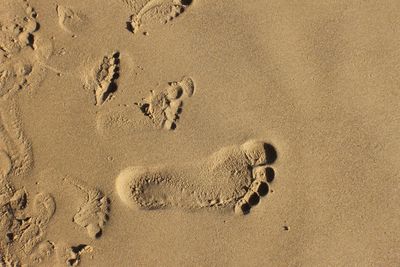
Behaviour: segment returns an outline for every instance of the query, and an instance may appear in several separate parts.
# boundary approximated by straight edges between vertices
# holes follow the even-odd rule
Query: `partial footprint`
[[[54,243],[51,242],[47,240],[48,241],[44,241],[39,244],[34,251],[30,256],[31,261],[35,264],[39,264],[43,262],[47,259],[51,257],[53,255],[55,248],[55,247]]]
[[[141,103],[137,103],[143,113],[143,114],[149,117],[152,121],[156,128],[163,128],[168,130],[172,130],[176,128],[176,123],[179,118],[179,114],[182,112],[183,100],[190,97],[194,94],[194,83],[192,79],[188,77],[183,77],[181,81],[177,82],[171,82],[168,87],[164,90],[160,92],[156,93],[153,91],[151,91],[149,96],[143,99]]]
[[[127,0],[123,0],[129,7],[133,9],[134,13],[130,18],[127,24],[127,29],[133,33],[139,32],[143,24],[152,23],[157,22],[166,24],[168,22],[177,17],[187,9],[192,2],[191,0],[143,0],[139,1]]]
[[[128,133],[138,131],[147,131],[157,129],[162,129],[173,130],[177,127],[178,121],[180,117],[187,99],[194,95],[195,89],[194,81],[189,77],[184,77],[178,82],[170,82],[167,88],[156,93],[152,90],[149,96],[138,103],[135,103],[138,108],[129,106],[125,107],[120,107],[98,113],[97,120],[97,130],[100,135],[104,137],[111,137],[125,132]]]
[[[116,80],[119,76],[120,66],[120,52],[115,52],[110,55],[104,56],[102,60],[98,62],[95,68],[91,71],[84,77],[86,81],[84,87],[94,92],[95,98],[95,105],[101,105],[110,98],[117,88]]]
[[[9,95],[13,95],[27,85],[29,77],[32,73],[33,69],[33,65],[27,60],[9,60],[0,65],[0,99],[4,98]]]
[[[55,204],[54,200],[50,195],[42,193],[37,194],[34,199],[32,205],[28,205],[27,195],[24,189],[17,190],[11,189],[1,194],[0,217],[0,250],[3,254],[0,253],[0,262],[5,262],[12,265],[5,266],[15,266],[10,263],[25,263],[30,255],[37,252],[36,248],[43,240],[45,236],[48,224],[55,211]]]
[[[33,33],[38,29],[38,24],[36,21],[37,14],[33,8],[29,5],[27,1],[19,0],[2,0],[0,12],[0,64],[5,58],[9,58],[18,53],[27,46],[33,47],[34,41]]]
[[[20,90],[27,87],[31,88],[39,85],[45,75],[45,69],[52,69],[44,63],[41,55],[51,53],[48,47],[40,46],[45,42],[43,38],[38,44],[36,33],[39,28],[39,24],[37,21],[37,14],[33,8],[24,0],[5,0],[1,2],[0,17],[0,100],[8,98]]]
[[[85,193],[85,200],[79,208],[78,212],[74,215],[73,220],[76,224],[86,229],[89,236],[94,239],[99,238],[102,234],[105,225],[109,218],[110,208],[110,202],[109,198],[104,195],[100,190],[93,188],[89,188],[76,180],[67,179],[67,180],[80,190]]]
[[[81,255],[94,252],[93,251],[93,247],[89,246],[91,245],[82,244],[75,246],[68,246],[65,244],[59,244],[61,245],[57,245],[56,250],[60,264],[68,266],[78,266],[80,262],[81,258]]]
[[[176,166],[161,165],[145,167],[141,166],[128,168],[122,171],[116,179],[116,190],[123,203],[132,208],[147,209],[155,209],[177,207],[191,210],[205,208],[233,208],[237,214],[245,214],[249,212],[251,207],[256,205],[263,196],[267,195],[269,189],[268,182],[272,182],[274,175],[274,170],[266,165],[273,163],[277,156],[275,149],[272,145],[257,141],[249,141],[240,146],[231,146],[223,148],[205,159]]]
[[[42,227],[47,226],[50,220],[54,214],[55,212],[56,207],[55,202],[52,196],[48,194],[47,194],[40,193],[35,196],[33,203],[33,214],[35,219],[34,222],[40,227]]]
[[[39,26],[36,20],[37,15],[33,8],[25,1],[19,0],[4,0],[1,5],[5,7],[0,9],[0,99],[3,99],[7,96],[16,92],[29,84],[28,80],[37,74],[36,68],[34,72],[33,52],[35,45],[35,39],[34,32],[36,32]]]
[[[80,31],[84,25],[85,21],[88,20],[86,16],[79,12],[74,11],[72,8],[60,5],[56,5],[56,10],[58,17],[58,21],[61,28],[68,33],[72,34]]]

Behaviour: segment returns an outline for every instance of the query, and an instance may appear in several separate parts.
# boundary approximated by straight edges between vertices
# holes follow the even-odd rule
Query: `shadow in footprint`
[[[275,172],[273,168],[269,167],[268,167],[265,169],[267,182],[270,183],[274,180],[275,176]]]
[[[275,162],[277,158],[277,152],[275,148],[270,144],[266,143],[265,142],[264,147],[267,157],[267,164],[271,164]]]

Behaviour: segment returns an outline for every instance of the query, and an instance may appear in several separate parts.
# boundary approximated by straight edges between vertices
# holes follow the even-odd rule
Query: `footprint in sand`
[[[5,185],[9,189],[4,191],[0,192],[0,233],[2,237],[0,240],[0,250],[3,254],[0,253],[0,263],[6,263],[6,266],[16,266],[17,263],[25,262],[29,256],[42,250],[40,246],[44,241],[46,229],[55,212],[55,203],[52,196],[44,193],[40,193],[35,196],[31,204],[29,204],[27,195],[24,189],[14,190],[10,185]],[[36,256],[41,257],[38,253]]]
[[[117,89],[116,78],[117,80],[119,76],[120,66],[120,53],[117,51],[109,55],[104,56],[102,60],[98,62],[92,70],[85,74],[84,78],[85,82],[84,87],[85,88],[94,92],[95,98],[95,105],[99,106],[103,104],[110,99],[112,95]]]
[[[133,10],[134,14],[130,18],[127,23],[127,29],[133,33],[136,33],[140,31],[143,24],[148,24],[156,22],[163,23],[165,24],[177,17],[181,14],[189,7],[192,2],[191,0],[142,0],[138,1],[128,0],[123,0],[126,5]]]
[[[47,240],[39,244],[31,255],[30,258],[34,264],[39,264],[43,262],[53,256],[55,248],[55,244],[52,242]]]
[[[109,219],[110,207],[110,201],[108,197],[104,195],[101,191],[95,188],[90,188],[83,183],[75,179],[65,178],[65,181],[67,181],[76,187],[81,191],[85,193],[85,200],[80,206],[77,213],[73,216],[73,222],[85,229],[90,237],[94,239],[98,238],[101,236],[106,223]]]
[[[1,5],[6,7],[0,9],[0,99],[3,99],[32,83],[39,83],[33,80],[39,80],[40,67],[35,65],[36,56],[34,55],[35,45],[35,37],[34,33],[38,30],[39,25],[36,19],[37,15],[35,11],[26,1],[18,0],[5,0]]]
[[[36,20],[37,14],[33,8],[26,1],[20,0],[3,0],[1,4],[3,6],[0,10],[0,56],[2,57],[9,58],[14,55],[19,53],[23,49],[28,46],[33,47],[34,39],[33,33],[38,29],[38,24]]]
[[[188,98],[192,97],[195,91],[195,85],[193,80],[189,77],[183,77],[179,82],[170,82],[166,89],[157,92],[151,91],[149,96],[138,103],[135,103],[137,107],[133,108],[116,108],[99,113],[97,119],[97,129],[100,135],[105,136],[115,136],[116,132],[135,130],[144,130],[159,129],[174,130],[177,126],[178,121],[183,110],[184,103]]]
[[[9,60],[0,65],[0,98],[6,97],[9,94],[13,94],[24,87],[28,82],[28,78],[32,71],[32,66],[28,60],[20,60],[16,61],[12,60]]]
[[[62,243],[56,246],[56,255],[57,253],[59,263],[64,266],[77,266],[79,265],[81,260],[81,256],[88,253],[92,253],[94,249],[93,248],[92,246],[84,244],[80,244],[76,246],[70,246],[64,243]]]
[[[57,13],[59,26],[66,32],[72,34],[78,33],[82,28],[87,21],[87,17],[83,14],[81,12],[77,12],[74,10],[72,8],[60,5],[56,5],[56,11]]]
[[[45,75],[45,70],[52,69],[44,63],[45,59],[53,52],[44,39],[39,38],[35,35],[39,28],[36,11],[25,0],[4,0],[1,4],[3,8],[0,9],[0,100],[8,98],[12,96],[22,88],[33,87],[37,87],[43,79]]]
[[[163,166],[165,165],[142,167],[144,166],[130,167],[123,170],[116,179],[116,191],[122,202],[131,208],[144,209],[156,209],[177,207],[190,210],[206,208],[231,208],[238,214],[248,214],[251,208],[259,203],[261,197],[266,196],[269,191],[269,184],[273,181],[275,174],[274,169],[269,165],[275,161],[277,156],[275,148],[271,145],[263,142],[251,140],[239,146],[225,147],[205,159],[192,163],[183,164],[179,166]]]

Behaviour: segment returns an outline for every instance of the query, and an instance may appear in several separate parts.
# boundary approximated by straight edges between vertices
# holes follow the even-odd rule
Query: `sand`
[[[398,1],[325,1],[137,0],[93,1],[63,0],[0,0],[0,266],[398,266],[400,262],[400,64],[400,6]]]

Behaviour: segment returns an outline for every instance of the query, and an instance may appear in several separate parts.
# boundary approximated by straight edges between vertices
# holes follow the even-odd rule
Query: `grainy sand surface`
[[[0,266],[399,266],[400,260],[400,6],[399,1],[283,0],[270,1],[208,0],[92,0],[0,0]]]

